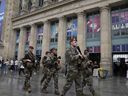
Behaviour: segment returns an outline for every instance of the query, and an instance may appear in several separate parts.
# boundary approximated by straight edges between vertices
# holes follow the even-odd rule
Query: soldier
[[[95,92],[93,86],[93,76],[92,78],[93,74],[93,65],[92,61],[89,60],[89,54],[88,50],[84,50],[84,59],[82,63],[82,72],[83,78],[82,87],[86,86],[87,84],[89,88],[89,89],[93,96],[95,95]]]
[[[84,96],[83,91],[82,93],[81,82],[81,78],[78,66],[78,62],[79,58],[82,58],[82,54],[81,56],[80,52],[78,52],[77,46],[77,42],[75,38],[71,38],[70,43],[71,47],[66,51],[65,55],[66,63],[68,67],[67,68],[67,72],[66,83],[63,88],[63,90],[61,96],[65,96],[68,90],[69,90],[73,83],[73,80],[75,82],[76,96]]]
[[[61,94],[59,93],[58,84],[58,69],[59,71],[58,64],[59,64],[57,54],[57,50],[54,48],[52,48],[51,51],[51,64],[49,64],[49,70],[50,70],[47,76],[47,78],[45,82],[44,83],[43,87],[41,91],[45,93],[47,93],[47,91],[46,90],[51,79],[53,76],[54,82],[55,92],[53,92],[57,95]]]
[[[50,71],[48,67],[49,63],[51,63],[50,59],[51,61],[50,57],[51,59],[50,54],[50,52],[48,51],[44,54],[47,55],[43,57],[42,62],[43,68],[44,66],[43,71],[44,75],[43,76],[40,83],[42,86],[42,84],[47,77],[49,71]]]
[[[35,57],[33,53],[33,48],[34,50],[33,46],[29,46],[29,49],[27,54],[25,54],[25,55],[22,61],[23,61],[23,62],[25,69],[25,79],[23,88],[24,90],[29,92],[30,94],[31,90],[30,79],[32,76],[33,66],[35,62]]]

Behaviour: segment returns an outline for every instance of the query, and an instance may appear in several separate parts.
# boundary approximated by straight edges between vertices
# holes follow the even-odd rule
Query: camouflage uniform
[[[74,80],[75,84],[76,96],[83,96],[83,94],[81,84],[81,77],[80,72],[78,66],[79,54],[76,47],[72,48],[73,47],[70,48],[66,51],[65,56],[67,66],[67,70],[66,83],[64,87],[63,86],[63,90],[61,96],[65,96],[67,92],[70,88],[72,85]]]
[[[40,83],[41,83],[42,86],[42,84],[47,77],[49,70],[49,68],[47,66],[48,62],[47,62],[49,57],[48,56],[44,56],[42,60],[43,68],[43,76]]]
[[[30,92],[31,90],[30,79],[32,75],[33,67],[33,66],[35,62],[35,57],[33,53],[29,51],[25,56],[23,59],[23,63],[25,68],[25,78],[24,85],[23,89],[26,91]],[[30,61],[27,61],[28,60]]]
[[[53,55],[55,56],[51,56],[51,64],[48,65],[50,71],[48,71],[47,77],[45,82],[44,83],[42,90],[42,92],[46,92],[46,90],[50,81],[51,81],[52,76],[53,77],[55,90],[55,94],[59,95],[58,82],[58,67],[57,69],[58,65],[57,62],[58,58],[57,60],[57,55]]]
[[[95,95],[95,92],[93,86],[93,76],[92,78],[93,74],[93,67],[92,63],[89,62],[91,61],[89,61],[87,56],[85,56],[85,58],[83,62],[82,63],[82,72],[83,78],[82,87],[86,86],[87,84],[89,88],[89,89],[93,96]]]

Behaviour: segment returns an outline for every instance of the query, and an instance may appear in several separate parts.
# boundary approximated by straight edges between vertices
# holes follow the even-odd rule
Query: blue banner
[[[67,23],[67,37],[77,37],[77,19],[73,19],[68,22]]]

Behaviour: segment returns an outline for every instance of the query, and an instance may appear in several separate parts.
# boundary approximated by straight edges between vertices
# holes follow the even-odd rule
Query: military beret
[[[47,56],[48,53],[52,53],[50,51],[46,51],[45,55],[46,54]]]
[[[56,48],[52,48],[51,50],[50,48],[50,52],[53,52],[53,50],[58,50]]]
[[[33,46],[29,46],[30,49],[34,49],[34,47]]]

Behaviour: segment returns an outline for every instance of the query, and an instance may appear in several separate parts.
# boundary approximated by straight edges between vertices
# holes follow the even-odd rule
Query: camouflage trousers
[[[82,87],[85,87],[87,85],[89,88],[90,91],[94,96],[95,92],[95,91],[93,87],[93,76],[92,75],[88,76],[87,77],[86,73],[83,72],[83,78]]]
[[[48,71],[47,77],[45,81],[42,89],[47,89],[48,85],[50,82],[53,76],[54,84],[55,92],[58,91],[58,71],[55,70],[57,69],[50,69],[50,71]]]
[[[26,90],[26,91],[31,90],[30,79],[32,75],[32,68],[25,68],[25,78],[24,85],[23,89]]]
[[[40,82],[41,85],[44,81],[45,80],[47,79],[47,76],[50,70],[46,67],[44,67],[43,70],[43,76]]]
[[[68,71],[66,79],[66,83],[63,88],[62,95],[63,96],[65,96],[67,92],[70,88],[72,86],[73,82],[75,82],[75,86],[76,96],[83,96],[83,91],[81,85],[81,76],[79,72],[74,72],[71,70],[69,71]]]

